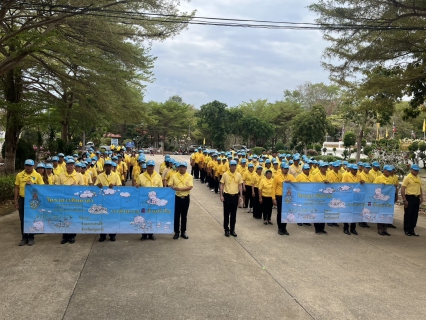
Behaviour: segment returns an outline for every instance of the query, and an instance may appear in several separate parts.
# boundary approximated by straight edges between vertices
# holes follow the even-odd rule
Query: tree
[[[424,20],[426,16],[426,2],[419,0],[410,1],[400,0],[367,0],[363,1],[353,0],[320,0],[309,8],[320,16],[317,21],[321,26],[325,37],[331,44],[324,52],[325,60],[322,65],[331,72],[331,79],[341,84],[345,84],[349,79],[361,74],[368,79],[365,84],[371,88],[385,88],[401,96],[405,94],[413,98],[411,102],[413,109],[406,111],[406,116],[416,116],[419,112],[418,108],[425,101],[426,91],[426,79],[424,72],[426,65],[425,57],[426,47],[424,40]],[[368,75],[372,72],[377,72],[373,77]]]
[[[307,145],[313,143],[323,143],[327,130],[327,125],[326,112],[322,106],[313,106],[310,111],[306,111],[296,116],[293,122],[293,142],[295,145],[299,143],[303,145],[303,149],[306,156],[307,149]]]
[[[207,129],[208,136],[204,138],[212,140],[212,146],[216,148],[224,148],[224,146],[228,130],[229,130],[228,115],[227,105],[216,100],[214,101],[201,106],[199,111],[196,115],[198,119],[198,125]]]

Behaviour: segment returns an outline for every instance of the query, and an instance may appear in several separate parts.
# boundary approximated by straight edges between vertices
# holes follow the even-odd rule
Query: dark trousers
[[[205,183],[206,181],[206,173],[205,169],[200,169],[200,177],[201,183]]]
[[[227,231],[235,231],[236,217],[237,210],[239,197],[238,194],[233,195],[225,193],[224,194],[223,210],[224,216],[224,221],[223,226],[226,232]]]
[[[281,223],[282,213],[282,196],[277,195],[276,197],[277,207],[277,220],[278,230],[286,230],[287,223]]]
[[[129,166],[129,170],[127,172],[126,181],[132,178],[133,166]]]
[[[272,197],[262,197],[262,207],[263,217],[264,221],[270,221],[271,219],[273,203],[272,201]]]
[[[64,234],[63,233],[62,238],[68,240],[74,237],[75,239],[76,235],[77,234]]]
[[[252,188],[251,186],[250,186],[246,186],[246,191],[244,191],[245,202],[244,203],[246,208],[253,208]]]
[[[194,177],[195,179],[199,179],[200,175],[200,169],[198,164],[196,163],[194,166]]]
[[[101,234],[99,235],[102,237],[106,237],[107,234]],[[116,236],[116,234],[108,234],[111,238],[111,236]]]
[[[324,230],[325,228],[325,223],[314,223],[315,231],[315,232],[319,232]]]
[[[356,223],[351,223],[350,226],[350,230],[355,230],[356,228]],[[348,223],[344,223],[344,230],[348,230],[349,229],[349,225]]]
[[[182,234],[186,232],[187,224],[187,215],[189,207],[190,201],[190,196],[182,197],[175,196],[175,206],[174,227],[174,231],[175,233],[179,233],[179,225],[180,227],[180,231]]]
[[[214,177],[214,191],[217,195],[219,191],[219,184],[220,178],[218,177]]]
[[[22,239],[34,239],[34,234],[24,233],[24,208],[25,202],[23,197],[19,197],[18,199],[19,211],[18,209],[21,225],[21,231]]]
[[[420,204],[420,197],[419,197],[412,195],[406,195],[406,199],[408,203],[408,207],[404,209],[404,231],[407,232],[414,232],[417,223]]]
[[[258,219],[262,218],[262,209],[261,205],[259,201],[259,192],[258,188],[255,187],[254,189],[254,193],[255,195],[253,199],[253,217]]]
[[[194,176],[194,166],[191,166],[191,175]]]

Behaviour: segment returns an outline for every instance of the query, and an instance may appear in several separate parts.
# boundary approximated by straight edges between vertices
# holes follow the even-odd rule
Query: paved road
[[[400,208],[396,209],[396,230],[391,230],[392,237],[380,237],[374,228],[359,230],[360,236],[345,236],[340,228],[328,228],[329,235],[316,236],[312,227],[289,226],[290,237],[277,235],[276,225],[267,227],[240,208],[237,217],[237,238],[224,238],[222,225],[222,205],[217,197],[198,181],[191,195],[188,230],[189,240],[174,240],[168,235],[157,235],[157,241],[141,242],[137,235],[118,235],[116,242],[99,243],[95,235],[79,235],[75,244],[59,245],[61,235],[37,235],[35,247],[19,247],[19,219],[17,213],[0,217],[0,278],[1,282],[0,319],[41,318],[46,319],[134,319],[143,317],[149,319],[329,319],[420,319],[426,314],[424,299],[426,292],[425,266],[426,222],[424,218],[420,219],[417,231],[421,236],[417,238],[404,236],[401,227],[402,213]],[[158,163],[162,157],[155,156]]]

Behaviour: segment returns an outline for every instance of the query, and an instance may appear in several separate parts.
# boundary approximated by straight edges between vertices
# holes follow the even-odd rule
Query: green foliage
[[[318,153],[321,152],[322,148],[321,145],[317,144],[314,145],[314,150],[318,152]]]
[[[285,154],[286,152],[286,150],[282,149],[277,150],[277,153],[280,154]]]
[[[316,155],[318,156],[314,156],[313,158],[318,161],[323,160],[321,161],[329,162],[333,162],[338,160],[342,160],[342,158],[340,157],[327,155],[321,156],[323,155]]]
[[[255,147],[251,149],[252,153],[257,155],[261,155],[263,150],[265,149],[262,147]]]
[[[363,151],[364,155],[368,155],[366,156],[370,155],[373,150],[373,147],[369,146],[365,146],[363,149]]]
[[[57,152],[60,153],[64,153],[64,155],[71,155],[73,154],[76,147],[73,143],[69,142],[66,142],[61,139],[58,138],[56,141],[57,145]]]
[[[355,133],[351,132],[347,132],[344,136],[343,142],[345,147],[348,148],[355,145],[356,141],[356,137]]]
[[[15,168],[18,170],[23,169],[25,160],[29,159],[36,160],[36,153],[34,149],[32,144],[27,142],[26,140],[20,139],[18,144],[15,161]],[[2,156],[4,159],[5,155],[5,146],[4,144],[1,151],[2,152]]]
[[[285,148],[285,147],[284,143],[280,140],[279,139],[275,145],[274,149],[277,150],[284,150]]]
[[[201,106],[199,111],[196,115],[198,118],[198,123],[202,128],[204,125],[209,133],[209,140],[211,140],[214,148],[224,149],[224,145],[228,129],[227,121],[228,117],[227,109],[227,105],[216,100],[209,103]]]
[[[12,200],[14,197],[14,185],[16,176],[14,175],[0,175],[0,202],[4,201],[5,200]]]

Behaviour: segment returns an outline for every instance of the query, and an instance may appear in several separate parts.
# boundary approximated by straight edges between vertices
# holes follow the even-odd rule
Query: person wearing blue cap
[[[148,160],[146,163],[146,171],[138,176],[137,180],[136,181],[136,187],[143,187],[147,188],[154,187],[163,187],[163,183],[160,175],[154,170],[155,168],[155,164],[154,160]],[[154,234],[142,234],[141,238],[141,242],[147,239],[153,240],[157,240]]]
[[[379,162],[375,161],[372,164],[372,171],[371,169],[369,173],[372,177],[373,181],[379,176],[383,174],[382,173],[380,170],[380,166]]]
[[[273,182],[272,175],[272,171],[269,169],[265,169],[265,177],[261,181],[258,188],[259,190],[259,202],[262,206],[262,211],[263,215],[264,225],[270,224],[271,225],[273,224],[271,220],[272,210],[273,206],[272,195],[272,186]]]
[[[264,176],[262,175],[263,167],[263,166],[259,164],[256,168],[256,170],[254,174],[253,173],[252,185],[252,189],[253,209],[253,218],[257,219],[261,219],[262,217],[262,209],[261,205],[259,201],[259,187],[260,183]]]
[[[165,176],[165,179],[161,180],[163,181],[163,185],[164,187],[168,187],[172,177],[173,177],[174,173],[175,175],[177,171],[178,160],[177,162],[175,159],[170,159],[171,164],[171,168],[170,169]]]
[[[295,155],[294,157],[293,155],[293,164],[291,164],[289,171],[290,175],[291,173],[297,180],[297,176],[301,174],[302,172],[302,167],[300,164],[300,157]]]
[[[249,163],[247,167],[247,171],[244,172],[243,177],[243,187],[244,203],[244,207],[247,208],[247,213],[248,213],[252,212],[253,206],[252,189],[253,179],[254,173],[255,175],[254,167],[253,163]]]
[[[59,160],[58,163],[62,168],[64,172],[66,169],[65,155],[63,153],[59,153],[57,156]]]
[[[296,178],[296,182],[311,182],[310,170],[310,166],[308,164],[304,164],[301,168],[302,169],[302,173],[299,174]],[[297,223],[298,226],[307,225],[307,226],[311,226],[311,223]],[[291,171],[291,166],[290,168],[290,173]]]
[[[200,180],[200,166],[202,165],[204,158],[201,147],[200,149],[199,147],[198,150],[195,154],[194,152],[193,158],[191,158],[191,164],[194,168],[194,178],[196,181]]]
[[[19,244],[20,247],[26,245],[33,246],[35,243],[34,238],[34,234],[24,233],[24,219],[25,189],[26,185],[33,185],[31,184],[43,185],[44,183],[42,176],[34,170],[34,162],[31,158],[24,161],[24,170],[18,173],[15,180],[14,196],[14,200],[15,208],[18,210],[21,224],[21,232],[22,238]]]
[[[403,201],[404,207],[404,227],[405,235],[410,236],[420,236],[415,233],[415,228],[417,224],[419,209],[420,205],[423,201],[422,183],[419,175],[420,167],[416,164],[412,164],[410,168],[410,172],[404,179],[402,183],[401,192],[401,196]]]
[[[383,167],[383,174],[377,177],[374,181],[375,184],[378,184],[393,185],[394,181],[391,175],[392,167],[387,165]],[[386,223],[377,223],[378,234],[382,236],[389,236],[391,235],[387,232],[388,224]]]
[[[284,162],[281,165],[281,171],[274,178],[272,188],[272,197],[273,203],[277,208],[277,215],[278,235],[290,235],[286,229],[287,223],[281,223],[282,209],[283,183],[295,182],[297,180],[289,172],[289,165]]]
[[[241,174],[236,171],[237,166],[237,162],[235,160],[231,160],[229,164],[229,170],[224,173],[220,181],[220,198],[223,203],[223,209],[224,221],[223,225],[225,232],[225,236],[228,237],[231,235],[237,238],[237,234],[235,233],[236,215],[237,211],[238,203],[243,200],[243,192],[242,188],[243,184],[243,180]]]
[[[66,171],[58,175],[55,182],[56,185],[73,186],[80,185],[84,185],[84,180],[81,174],[75,171],[75,161],[71,156],[66,162]],[[75,243],[76,234],[70,234],[64,233],[62,236],[61,244],[64,244],[68,242],[71,244]]]
[[[64,171],[64,169],[61,165],[57,164],[59,163],[59,157],[57,156],[53,156],[51,160],[52,160],[53,170],[54,175],[58,175]]]
[[[48,184],[50,185],[54,185],[55,183],[55,176],[53,172],[53,164],[51,163],[47,163],[45,166],[46,176],[47,174],[48,180]]]
[[[175,236],[172,238],[176,240],[179,239],[179,234],[184,239],[189,239],[188,235],[186,234],[187,226],[187,216],[190,203],[190,192],[193,187],[193,177],[186,172],[187,168],[187,162],[180,162],[177,166],[178,172],[172,176],[170,186],[175,192],[175,204],[174,227]]]
[[[328,180],[327,176],[327,172],[329,164],[326,162],[322,162],[320,165],[319,170],[311,179],[312,182],[316,182],[320,183],[322,182],[326,184],[331,183]],[[325,230],[325,223],[314,223],[315,231],[316,234],[319,235],[328,233]]]

